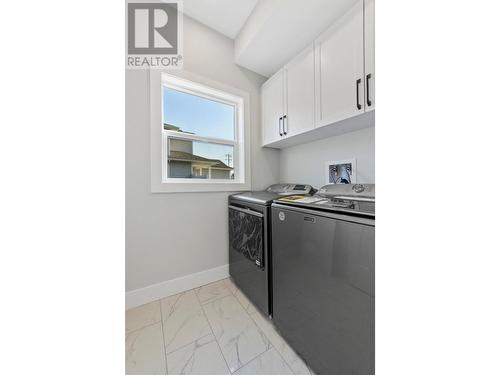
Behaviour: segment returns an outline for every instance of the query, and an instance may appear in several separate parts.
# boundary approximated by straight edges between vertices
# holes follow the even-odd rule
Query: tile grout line
[[[293,370],[290,364],[285,359],[279,350],[276,348],[263,329],[260,327],[252,316],[254,314],[261,314],[256,307],[253,314],[250,314],[237,297],[235,291],[234,293],[228,288],[231,293],[235,298],[240,305],[250,318],[255,325],[264,335],[270,344],[270,348],[262,353],[258,355],[237,370],[235,372],[245,367],[249,364],[255,360],[260,356],[268,352],[269,350],[274,349],[278,354],[287,367],[293,375],[298,375]],[[299,359],[303,361],[309,372],[311,372],[308,365],[302,360],[302,358],[295,353],[299,358]],[[288,344],[280,334],[276,331],[280,338],[288,345]],[[240,289],[233,283],[237,292],[238,290],[242,293]],[[271,323],[273,330],[274,326],[271,320]],[[230,278],[226,278],[231,282],[232,282]],[[249,303],[253,306],[253,305],[249,299]],[[267,317],[262,317],[265,319],[270,319]]]
[[[165,375],[168,375],[168,367],[167,356],[165,338],[164,333],[163,320],[163,316],[161,300],[158,300],[160,309],[160,313],[161,331],[163,347],[164,350],[163,351],[165,362],[165,371],[166,369]]]
[[[138,331],[151,326],[157,324],[161,322],[161,318],[160,320],[155,322],[146,324],[147,325],[142,326],[139,328],[134,329],[130,331],[126,331],[126,336],[130,334],[134,333]]]
[[[232,374],[232,372],[223,353],[219,343],[217,337],[214,332],[211,324],[201,303],[197,293],[195,291],[195,294],[196,298],[200,305],[200,307],[209,326],[220,353],[226,365],[226,367],[230,374]],[[231,290],[228,291],[232,294]]]
[[[261,314],[256,308],[253,314],[250,314],[240,301],[236,296],[236,292],[240,289],[235,285],[235,293],[223,283],[223,286],[231,293],[226,296],[219,297],[203,304],[201,302],[195,290],[214,283],[214,282],[192,289],[199,303],[204,316],[210,328],[211,332],[195,340],[176,349],[169,353],[167,353],[164,337],[163,314],[161,306],[161,299],[158,300],[160,308],[160,318],[162,337],[162,341],[164,349],[164,353],[166,368],[166,375],[168,375],[168,369],[167,356],[192,344],[210,335],[212,335],[218,347],[220,353],[230,373],[233,374],[247,366],[261,356],[273,349],[275,350],[291,372],[292,374],[296,375],[291,366],[284,358],[271,341],[268,336],[261,327],[260,327],[252,316],[254,314]],[[242,366],[232,372],[225,358],[211,324],[204,310],[203,306],[212,303],[228,296],[233,296],[259,331],[261,331],[267,340],[270,346],[267,350],[257,355]],[[158,323],[159,322],[155,322],[134,330],[127,333],[127,335]],[[309,367],[306,363],[306,368],[310,371]],[[226,280],[225,278],[218,281]]]
[[[258,330],[262,332],[268,342],[270,346],[268,349],[261,353],[256,356],[249,361],[238,369],[234,371],[236,372],[245,367],[256,359],[269,351],[269,350],[274,349],[279,354],[283,361],[294,375],[296,375],[294,371],[291,369],[289,364],[284,359],[279,352],[274,346],[269,338],[264,331],[256,322],[251,315],[236,296],[236,294],[229,290],[240,305],[243,309],[247,315],[254,324]],[[259,314],[260,313],[254,305],[255,313]],[[236,289],[243,293],[237,286],[233,283],[235,285]],[[253,306],[253,305],[249,299],[249,303]]]
[[[229,280],[229,282],[233,284],[236,289],[237,289],[237,287],[232,281],[230,277],[227,278],[222,280]],[[231,293],[232,294],[235,296],[235,293],[232,292],[230,288],[227,288]]]
[[[177,351],[195,343],[199,340],[211,335],[213,336],[228,370],[231,374],[231,371],[223,354],[212,327],[210,321],[209,321],[203,308],[203,305],[207,305],[220,299],[230,296],[234,296],[236,300],[238,300],[233,293],[223,282],[224,279],[213,282],[178,293],[174,295],[158,299],[136,307],[137,308],[151,303],[158,302],[160,313],[160,320],[145,325],[130,331],[125,331],[126,336],[157,324],[160,323],[161,332],[166,371],[165,375],[168,375],[168,363],[167,356]],[[163,314],[161,300],[180,294],[184,294],[193,290],[196,299],[210,328],[211,332],[205,335],[172,351],[168,353],[166,347],[163,322]],[[222,281],[222,285],[229,291],[229,295],[220,297],[218,297],[203,304],[201,302],[196,291],[197,290],[205,286],[217,283]]]
[[[183,349],[192,344],[210,335],[214,336],[214,341],[216,341],[215,336],[209,322],[203,309],[203,305],[200,301],[196,292],[196,289],[200,289],[202,287],[218,282],[218,281],[211,283],[182,292],[178,293],[174,295],[157,300],[152,302],[160,301],[161,321],[163,325],[163,316],[161,308],[161,300],[175,296],[181,294],[185,294],[191,291],[194,293],[196,300],[200,306],[204,316],[208,323],[212,333],[208,333],[190,342],[178,347],[173,350],[169,352],[166,348],[166,344],[164,341],[165,352],[167,356],[181,349]],[[205,303],[205,305],[220,299],[227,297],[228,296],[222,296],[224,297],[219,297],[209,302]],[[147,326],[159,323],[158,321],[149,325]]]
[[[224,296],[220,296],[202,303],[198,296],[198,292],[197,294],[196,291],[194,292],[201,306],[209,304],[215,301],[219,300],[228,296],[228,295]],[[224,289],[225,287],[229,292],[230,293],[229,295],[234,295],[229,288],[226,287],[223,282]],[[199,289],[207,285],[211,285],[209,284],[207,284],[203,286],[195,289]],[[220,280],[218,281],[223,281],[224,279]],[[213,284],[212,282],[211,284]]]
[[[226,279],[222,279],[215,281],[196,287],[189,289],[173,294],[162,297],[149,302],[144,303],[140,305],[127,309],[124,311],[133,310],[141,307],[158,301],[159,302],[164,299],[166,299],[174,296],[192,291],[197,295],[196,290],[209,285],[225,280]],[[214,301],[224,297],[217,297]],[[230,290],[226,287],[230,292],[232,294],[233,294]],[[198,302],[203,305],[200,301]],[[210,301],[211,302],[206,302],[208,303],[212,302]],[[152,324],[147,324],[150,325]]]
[[[216,298],[203,303],[198,299],[199,302],[201,306],[203,306],[219,300],[226,297],[231,296],[235,296],[230,292],[231,294],[224,296],[218,297]]]
[[[213,336],[213,333],[207,333],[207,334],[200,337],[196,339],[195,340],[181,346],[167,353],[167,356],[177,352],[178,351],[196,343],[196,342],[205,338],[211,335]],[[215,342],[215,339],[214,340]]]
[[[269,343],[271,347],[275,349],[275,350],[286,365],[288,367],[292,374],[297,375],[293,370],[290,364],[285,359],[279,350],[277,349],[264,331],[257,323],[256,320],[251,316],[254,314],[261,314],[256,307],[253,314],[250,314],[245,308],[237,297],[235,293],[232,294],[236,297],[235,298],[245,311],[257,327],[265,336]],[[294,351],[295,355],[304,363],[310,374],[311,372],[309,367],[305,361]],[[276,332],[281,339],[288,345],[285,339],[280,335],[278,331],[275,330],[274,325],[270,320],[272,327]],[[265,353],[270,350],[270,349],[260,354],[256,357],[240,368],[246,367],[245,366],[254,360],[259,356]],[[239,289],[235,284],[236,290],[240,290]],[[270,319],[264,316],[263,319]],[[250,304],[252,304],[249,299]]]
[[[221,279],[223,286],[231,293],[227,296],[222,296],[202,304],[195,290],[203,287],[217,282],[217,281],[188,290],[194,292],[196,298],[199,303],[205,318],[210,328],[211,332],[195,340],[176,349],[169,353],[167,353],[166,346],[164,339],[163,315],[161,305],[161,300],[164,298],[153,301],[152,302],[158,301],[160,309],[160,321],[148,324],[142,327],[126,333],[127,335],[161,322],[162,341],[164,349],[164,353],[166,368],[166,375],[168,375],[168,369],[167,356],[194,343],[206,337],[211,334],[219,349],[219,351],[226,364],[228,370],[232,374],[242,369],[258,358],[272,349],[274,349],[292,373],[292,374],[297,375],[292,369],[290,364],[285,359],[279,350],[277,349],[264,331],[257,323],[252,316],[254,314],[261,314],[256,308],[253,314],[250,314],[237,297],[235,293],[240,289],[233,283],[236,291],[234,292],[222,282],[227,279],[232,282],[230,278]],[[269,343],[270,348],[263,352],[257,355],[245,364],[233,372],[231,371],[223,354],[219,343],[215,335],[211,324],[204,310],[203,306],[229,296],[229,295],[233,296],[254,324],[263,334]],[[295,353],[306,366],[310,374],[311,372],[309,367],[303,359]],[[282,338],[280,334],[276,331],[280,338],[284,340],[287,345],[289,344]],[[270,319],[264,316],[263,319]],[[186,291],[177,294],[188,292]],[[272,328],[274,329],[274,324]]]
[[[293,369],[292,369],[290,364],[285,359],[279,350],[277,349],[269,338],[264,331],[263,329],[262,331],[268,340],[272,348],[275,350],[286,365],[288,367],[292,374],[297,375]],[[253,314],[250,314],[249,315],[250,317],[256,326],[260,329],[260,328],[256,321],[252,317]],[[255,314],[260,314],[259,310],[254,313]],[[279,335],[281,339],[282,338],[284,340],[281,336],[282,335]],[[273,328],[274,330],[274,325]]]
[[[296,375],[295,374],[289,367],[288,363],[283,359],[276,348],[271,344],[270,348],[263,352],[253,358],[243,366],[241,367],[237,370],[236,371],[242,370],[260,357],[269,352],[272,350],[274,350],[279,354],[283,361],[286,366],[288,367],[292,374]]]
[[[291,372],[293,375],[297,375],[297,374],[292,368],[290,364],[285,359],[278,349],[271,343],[271,345],[275,350],[283,361],[287,367]],[[307,365],[305,366],[309,369]],[[302,360],[300,357],[299,358]]]
[[[292,374],[297,375],[295,371],[292,368],[290,364],[286,361],[281,352],[277,349],[264,331],[257,323],[255,319],[251,316],[254,314],[262,314],[256,309],[254,313],[252,314],[248,313],[251,319],[254,323],[263,333],[266,337],[270,344],[272,348],[274,348],[280,357],[289,369],[290,370]],[[288,345],[288,344],[284,338],[280,335],[278,331],[276,331],[272,322],[272,320],[270,323],[275,331],[282,340]],[[294,351],[295,355],[302,361],[303,361],[310,373],[309,367],[301,357]],[[269,319],[264,316],[263,318],[265,319]]]
[[[252,358],[247,362],[232,373],[233,374],[244,368],[252,362],[261,356],[266,353],[273,348],[271,344],[270,347],[266,350],[263,352],[258,354]]]
[[[251,318],[250,314],[240,301],[236,295],[236,293],[234,293],[230,290],[229,290],[235,298],[240,305],[250,318]],[[236,289],[236,290],[240,290],[241,294],[242,292],[246,299],[248,299],[249,303],[253,305],[246,295],[244,295],[244,293],[233,283],[235,285]],[[258,312],[257,308],[254,310]],[[256,325],[258,329],[259,328],[260,329],[261,328]],[[252,321],[254,320],[252,319],[251,319]],[[266,337],[267,339],[267,336]]]
[[[210,335],[213,335],[213,333],[207,333],[207,334],[200,337],[194,340],[180,346],[169,352],[167,349],[166,343],[164,340],[165,354],[167,356],[177,351],[195,343],[200,340]],[[161,308],[161,301],[160,303],[160,310],[162,317],[162,331],[163,329],[163,316]],[[186,294],[192,290],[194,289],[185,292],[177,293],[180,294]],[[196,296],[196,292],[195,295],[196,301],[199,302],[199,301]],[[169,298],[175,296],[175,295],[169,297],[165,297],[165,298]]]

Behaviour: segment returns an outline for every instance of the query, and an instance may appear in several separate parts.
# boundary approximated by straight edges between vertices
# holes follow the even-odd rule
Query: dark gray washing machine
[[[297,195],[309,195],[314,193],[314,189],[310,185],[298,184],[274,184],[264,191],[245,192],[232,195],[228,198],[229,218],[229,272],[233,281],[252,303],[265,315],[272,316],[272,286],[271,247],[270,208],[273,200],[284,196]]]
[[[281,334],[292,347],[318,375],[374,375],[374,359],[375,247],[375,186],[370,184],[326,185],[314,196],[306,199],[288,200],[276,200],[272,205],[272,210],[273,322]]]

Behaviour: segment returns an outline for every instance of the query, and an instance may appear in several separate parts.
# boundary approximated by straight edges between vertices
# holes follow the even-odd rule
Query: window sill
[[[167,183],[162,182],[151,185],[151,193],[180,193],[203,192],[235,192],[239,191],[250,190],[250,183],[238,183],[216,182],[205,183],[201,182],[194,183],[190,182],[186,183],[182,182],[169,182]]]

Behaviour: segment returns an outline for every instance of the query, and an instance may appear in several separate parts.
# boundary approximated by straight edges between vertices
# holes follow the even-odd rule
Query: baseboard
[[[128,309],[182,292],[188,290],[229,277],[229,267],[228,264],[200,272],[191,274],[178,278],[166,281],[146,287],[130,291],[126,293],[126,309]]]

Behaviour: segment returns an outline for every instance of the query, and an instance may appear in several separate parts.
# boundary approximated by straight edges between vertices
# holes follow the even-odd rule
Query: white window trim
[[[250,156],[250,97],[248,93],[207,79],[188,72],[184,70],[166,73],[158,70],[149,70],[150,96],[150,132],[151,166],[151,192],[156,193],[238,191],[251,189]],[[238,110],[234,112],[237,117],[235,123],[235,140],[231,140],[196,136],[184,133],[163,130],[163,107],[162,103],[163,91],[163,86],[205,97],[211,100],[217,100],[234,106],[236,102]],[[166,150],[168,136],[180,139],[190,139],[234,146],[233,165],[235,165],[235,180],[217,179],[206,180],[202,179],[184,179],[174,178],[165,180],[167,169],[167,163],[163,156]],[[204,85],[207,90],[208,96],[198,90],[198,84]]]

